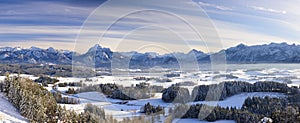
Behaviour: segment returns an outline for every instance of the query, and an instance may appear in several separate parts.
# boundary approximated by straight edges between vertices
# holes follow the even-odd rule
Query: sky
[[[88,48],[98,43],[102,46],[110,48],[114,51],[130,51],[166,53],[171,52],[189,52],[192,48],[206,52],[216,52],[222,49],[234,46],[241,43],[249,45],[267,44],[273,42],[279,43],[283,42],[299,44],[300,34],[300,25],[299,0],[226,0],[152,0],[88,0],[84,1],[74,0],[8,0],[0,0],[0,47],[15,46],[27,48],[33,46],[44,48],[53,47],[57,49],[65,49],[80,52],[86,52]]]

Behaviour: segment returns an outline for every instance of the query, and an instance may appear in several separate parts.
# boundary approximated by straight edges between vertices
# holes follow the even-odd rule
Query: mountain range
[[[150,52],[146,53],[141,53],[133,51],[131,52],[114,52],[107,48],[102,47],[98,44],[90,48],[86,53],[82,54],[66,50],[57,50],[51,47],[47,49],[43,49],[35,47],[25,49],[17,47],[6,47],[0,48],[0,63],[5,64],[62,64],[69,65],[73,64],[84,65],[109,68],[113,65],[116,67],[129,66],[133,68],[144,67],[153,67],[157,66],[162,67],[179,67],[178,65],[179,61],[188,63],[195,59],[196,59],[198,63],[209,63],[211,56],[215,56],[219,54],[225,53],[226,61],[228,63],[300,63],[300,47],[299,45],[283,43],[272,43],[268,44],[249,46],[242,44],[210,54],[194,49],[187,53],[175,53],[160,55],[157,53]]]

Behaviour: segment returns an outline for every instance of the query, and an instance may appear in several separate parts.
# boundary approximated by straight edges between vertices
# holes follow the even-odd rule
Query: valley
[[[192,72],[190,71],[176,71],[168,69],[158,69],[155,71],[160,71],[160,74],[153,72],[149,69],[141,70],[122,70],[122,72],[128,74],[118,74],[118,76],[106,75],[91,77],[59,77],[41,78],[35,75],[21,74],[10,74],[11,77],[18,76],[34,80],[39,84],[52,93],[57,93],[61,95],[60,99],[72,100],[71,102],[59,101],[58,105],[64,107],[68,110],[72,110],[79,114],[85,112],[86,105],[91,104],[96,106],[104,110],[105,114],[113,117],[120,122],[127,118],[142,117],[150,118],[152,117],[141,112],[142,107],[148,103],[154,106],[160,106],[164,108],[165,114],[158,115],[160,120],[154,122],[164,122],[167,118],[169,110],[172,110],[181,103],[173,102],[166,102],[162,100],[163,90],[175,85],[181,88],[187,89],[191,95],[196,86],[207,85],[211,85],[226,82],[236,83],[237,82],[246,82],[250,84],[254,84],[258,82],[271,82],[280,83],[290,88],[294,87],[298,87],[300,79],[298,73],[297,65],[275,64],[268,69],[259,69],[259,66],[264,66],[263,64],[253,65],[235,65],[226,71],[214,71],[216,72],[205,70]],[[273,92],[269,91],[263,92],[239,92],[238,93],[220,100],[212,101],[208,100],[198,101],[189,101],[185,104],[194,105],[201,104],[211,106],[218,106],[224,108],[231,108],[242,109],[246,99],[255,97],[264,98],[276,98],[285,100],[289,95],[275,91]],[[147,87],[146,91],[151,95],[137,99],[121,99],[124,97],[118,97],[109,95],[117,92],[116,90],[120,89],[122,93],[130,97],[135,97],[138,91],[138,90],[133,91],[133,94],[128,93],[125,89],[133,88],[137,89]],[[96,87],[100,85],[104,87],[116,86],[116,89],[106,92],[102,89],[96,89]],[[173,122],[181,122],[194,121],[194,119],[178,119],[174,118]],[[17,117],[16,122],[18,122],[18,118],[22,118],[18,113],[6,114],[12,117]],[[1,81],[5,81],[6,76],[1,76]],[[228,120],[228,122],[235,122],[237,121]],[[281,69],[284,65],[286,69]],[[70,89],[75,91],[70,93]],[[158,90],[152,90],[155,89],[161,88]],[[251,66],[254,68],[247,68]]]

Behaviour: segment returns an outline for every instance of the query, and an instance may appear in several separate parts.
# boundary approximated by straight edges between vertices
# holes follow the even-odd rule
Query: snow
[[[27,78],[33,80],[37,79],[39,77],[37,77],[33,75],[24,74],[20,74],[20,77]],[[0,81],[4,81],[6,77],[7,76],[0,76]],[[9,76],[11,77],[16,76],[18,76],[18,74],[10,74]]]
[[[299,75],[300,68],[296,67],[291,70],[289,66],[287,69],[279,69],[275,68],[265,69],[257,69],[262,66],[256,65],[251,65],[255,68],[251,69],[240,67],[242,68],[231,68],[227,71],[221,71],[215,72],[209,71],[187,72],[181,72],[181,76],[177,77],[169,78],[173,82],[158,82],[154,80],[147,81],[141,80],[137,81],[132,78],[139,76],[143,76],[149,78],[161,79],[165,77],[162,76],[167,72],[155,73],[150,73],[146,74],[140,73],[136,74],[132,74],[125,76],[108,76],[94,77],[92,82],[84,82],[87,84],[112,83],[115,83],[119,85],[127,86],[131,86],[133,84],[137,84],[141,82],[146,82],[152,85],[162,86],[166,88],[174,84],[182,82],[191,81],[199,85],[206,85],[213,84],[225,81],[244,81],[252,83],[259,81],[271,81],[283,83],[291,82],[293,83],[300,84],[300,77],[299,79],[300,73]],[[221,74],[236,76],[238,78],[231,78],[221,77],[216,79],[213,77]],[[228,65],[231,67],[242,66],[240,65]],[[188,87],[190,91],[194,87],[192,86]],[[283,66],[282,64],[277,66]]]
[[[298,78],[300,69],[292,69],[288,70],[284,69],[259,69],[255,68],[251,69],[237,68],[239,69],[233,69],[226,71],[220,71],[216,72],[210,71],[185,72],[181,72],[181,77],[176,77],[170,78],[173,82],[158,82],[154,80],[147,81],[141,80],[134,80],[134,77],[143,76],[149,78],[163,78],[164,72],[157,74],[146,74],[140,73],[121,76],[101,76],[89,78],[93,81],[85,81],[85,78],[75,78],[77,82],[81,80],[86,84],[115,83],[119,85],[125,86],[129,86],[144,82],[150,83],[150,85],[155,85],[162,86],[166,88],[176,83],[190,81],[195,83],[198,85],[202,85],[214,84],[219,82],[228,81],[244,81],[252,83],[259,81],[267,81],[265,80],[280,82],[284,82],[283,79],[290,79],[293,83],[288,85],[290,86],[294,85],[299,86],[300,82],[300,78]],[[98,92],[86,92],[73,95],[81,99],[81,104],[73,105],[68,104],[64,104],[65,108],[74,110],[78,112],[82,112],[84,107],[87,103],[91,103],[100,107],[104,109],[106,113],[112,115],[115,119],[121,120],[125,117],[139,116],[144,114],[139,113],[141,107],[149,102],[152,105],[158,106],[159,105],[165,107],[166,112],[170,107],[174,107],[174,103],[166,103],[161,100],[161,93],[156,93],[154,97],[147,99],[135,100],[131,100],[126,104],[118,104],[115,102],[125,102],[122,100],[108,98],[104,95]],[[220,101],[206,101],[190,102],[190,104],[205,104],[213,106],[232,107],[241,108],[244,102],[247,97],[263,97],[267,96],[281,98],[286,96],[282,93],[264,92],[254,92],[252,93],[243,93],[239,94],[229,97],[224,100]],[[197,119],[182,119],[177,122],[201,122],[205,123],[205,121],[201,121]],[[239,78],[231,78],[221,77],[217,79],[213,79],[213,76],[224,75],[233,75]],[[70,82],[74,81],[74,78],[70,78],[59,77],[60,82]],[[190,93],[194,86],[181,86],[185,88],[189,88]],[[231,123],[235,121],[216,121],[216,123],[222,122],[226,122]],[[62,91],[68,88],[58,88]]]
[[[80,104],[58,104],[62,106],[62,107],[66,107],[66,109],[71,110],[73,110],[78,113],[83,112],[84,110],[85,105],[89,103],[97,106],[100,107],[111,106],[107,108],[106,107],[105,112],[108,114],[114,115],[118,115],[126,113],[128,114],[128,112],[120,112],[120,109],[118,110],[115,109],[117,108],[111,109],[114,105],[113,103],[118,102],[123,102],[122,100],[107,98],[102,94],[98,92],[83,92],[85,93],[80,93],[73,96],[71,97],[74,98],[79,98],[80,100]],[[64,96],[66,96],[65,94]]]
[[[265,97],[267,96],[272,97],[281,98],[285,97],[285,95],[281,93],[269,92],[253,92],[251,93],[243,93],[229,97],[224,100],[220,101],[200,101],[190,103],[192,104],[205,104],[213,106],[217,106],[217,105],[225,108],[226,107],[235,107],[239,109],[241,109],[243,104],[246,99],[246,98],[251,97]]]
[[[83,100],[81,101],[82,105],[70,105],[72,106],[66,109],[71,109],[79,111],[84,109],[79,107],[82,106],[87,103],[91,103],[98,106],[103,108],[107,114],[113,115],[116,119],[121,120],[125,117],[129,117],[142,115],[143,114],[139,113],[141,107],[149,102],[152,105],[158,106],[158,105],[162,106],[166,108],[165,110],[168,111],[168,108],[173,107],[174,107],[174,104],[170,103],[166,103],[161,100],[161,98],[150,98],[150,99],[132,100],[127,102],[129,103],[125,104],[115,104],[115,102],[122,102],[122,100],[112,99],[104,97],[103,95],[97,92],[89,92],[85,93],[82,93],[75,96],[77,96],[86,99],[92,99],[90,100]],[[254,92],[252,93],[242,93],[228,98],[222,101],[204,101],[192,102],[189,104],[205,104],[209,105],[214,106],[218,105],[222,107],[232,107],[241,108],[243,104],[245,99],[248,97],[265,97],[265,96],[281,98],[286,96],[285,95],[281,93],[267,92]],[[98,101],[104,101],[102,102],[96,102]]]
[[[10,56],[6,53],[4,55],[3,53],[0,57],[0,59],[4,59]]]
[[[75,90],[79,88],[79,87],[68,86],[64,87],[58,87],[57,85],[57,90],[61,92],[65,92],[70,88],[74,88]],[[47,85],[50,87],[46,87],[46,89],[51,90],[52,90],[52,86]]]
[[[219,120],[214,122],[202,121],[198,119],[175,119],[171,122],[174,123],[237,123],[235,121],[231,120]]]
[[[265,92],[254,92],[252,93],[243,93],[229,97],[226,99],[222,101],[204,101],[192,102],[189,104],[205,104],[213,106],[217,106],[218,105],[222,107],[232,107],[241,108],[243,104],[245,99],[248,97],[265,97],[265,96],[281,98],[286,96],[285,95],[281,93]],[[114,109],[121,110],[119,109],[130,110],[140,110],[140,108],[149,102],[152,105],[158,106],[158,105],[162,106],[166,108],[166,112],[170,107],[174,107],[174,104],[172,103],[166,103],[161,100],[161,98],[152,98],[150,99],[146,99],[127,101],[129,102],[125,105],[115,105],[109,106],[111,105],[104,106],[104,108],[109,109]],[[114,107],[116,108],[111,108]],[[138,107],[135,107],[136,106]]]
[[[87,103],[92,103],[92,104],[103,108],[107,114],[113,115],[116,119],[121,120],[126,117],[129,117],[143,115],[139,113],[141,106],[142,106],[149,102],[153,105],[160,105],[166,107],[175,106],[170,103],[166,103],[162,101],[158,94],[156,95],[159,97],[149,99],[135,100],[129,101],[126,105],[120,104],[114,104],[114,102],[119,102],[122,100],[118,100],[107,98],[102,94],[98,92],[87,92],[78,94],[73,95],[81,99],[81,104],[59,104],[65,107],[70,110],[73,110],[79,113],[83,111],[84,107]],[[253,96],[263,97],[267,96],[274,97],[284,97],[285,95],[280,93],[264,92],[256,92],[252,93],[244,93],[232,96],[222,101],[217,102],[211,101],[204,101],[192,102],[192,104],[200,103],[205,104],[211,105],[214,103],[223,107],[228,107],[226,106],[241,108],[243,101],[248,97],[255,97]],[[3,98],[0,99],[1,103],[6,105],[0,106],[0,119],[4,117],[6,121],[21,122],[26,122],[26,119],[22,117],[12,105]],[[208,123],[205,121],[201,121],[197,119],[177,119],[172,122],[175,123],[196,122],[201,123]],[[212,123],[234,123],[234,121],[221,120]],[[9,111],[6,110],[9,109]]]
[[[5,98],[4,93],[0,93],[0,122],[11,123],[9,122],[14,123],[27,123],[28,121],[27,119],[20,115],[20,114],[16,108]]]
[[[60,81],[56,84],[61,83],[63,83],[68,82],[66,83],[71,82],[78,82],[86,80],[84,79],[86,78],[82,78],[70,77],[57,77],[55,78],[59,80]]]
[[[128,103],[126,104],[115,104],[118,102],[124,102],[124,100],[114,99],[108,98],[106,97],[102,94],[98,92],[83,92],[85,93],[80,93],[73,96],[76,97],[80,99],[80,104],[59,104],[63,107],[66,107],[66,109],[73,110],[79,113],[83,111],[86,104],[90,103],[99,107],[103,108],[106,114],[108,114],[114,116],[117,120],[121,120],[126,117],[138,116],[142,114],[140,113],[139,113],[141,106],[142,106],[148,102],[151,102],[151,104],[158,104],[156,105],[165,104],[166,107],[168,104],[163,102],[161,99],[161,94],[156,94],[156,98],[150,99],[138,100],[128,101]]]
[[[167,103],[163,102],[161,98],[151,98],[153,99],[148,99],[134,100],[128,102],[128,105],[134,105],[143,106],[149,102],[151,105],[159,106],[158,105],[165,107],[167,107],[172,103]]]
[[[124,86],[129,86],[144,82],[150,83],[150,85],[156,85],[165,87],[165,88],[177,83],[189,81],[196,83],[198,85],[206,85],[226,81],[244,81],[252,83],[259,81],[272,81],[284,83],[289,79],[292,83],[287,86],[299,86],[300,82],[300,68],[297,67],[292,69],[279,68],[259,69],[257,66],[250,69],[242,68],[232,68],[227,71],[220,71],[216,72],[212,71],[181,72],[180,73],[180,77],[171,77],[172,82],[158,82],[155,79],[162,79],[164,74],[170,71],[165,71],[154,73],[142,73],[140,69],[131,71],[136,72],[141,72],[141,73],[117,76],[100,76],[89,78],[93,81],[86,81],[86,78],[58,77],[59,83],[70,82],[79,82],[81,81],[88,85],[92,84],[109,83],[115,83]],[[149,102],[152,105],[159,105],[165,107],[166,111],[175,104],[163,102],[161,98],[162,94],[157,92],[154,97],[148,99],[134,100],[129,100],[127,104],[118,104],[118,102],[125,102],[122,100],[108,98],[104,95],[98,92],[86,92],[73,95],[63,95],[65,96],[69,96],[80,99],[80,104],[60,104],[68,109],[73,110],[79,113],[83,111],[86,104],[90,103],[104,109],[106,113],[112,115],[115,119],[121,120],[126,117],[138,116],[143,114],[139,113],[141,107]],[[247,97],[263,97],[267,96],[281,98],[286,96],[282,93],[264,92],[254,92],[252,93],[243,93],[232,96],[220,101],[204,101],[190,102],[190,104],[205,104],[213,106],[218,105],[222,107],[232,107],[241,108],[244,102]],[[0,101],[2,105],[0,107],[0,122],[4,120],[16,122],[26,121],[10,103],[1,97]],[[197,119],[175,119],[174,123],[196,122],[201,123],[208,123],[205,121],[201,121]],[[139,76],[143,76],[149,78],[155,78],[154,80],[147,81],[143,80],[134,80],[134,78]],[[239,78],[231,78],[221,77],[215,80],[214,77],[220,75],[232,75]],[[235,121],[221,120],[212,123],[233,123]],[[21,74],[22,77],[26,77],[35,80],[37,77],[31,75]],[[58,87],[58,91],[65,91],[69,88],[75,88],[73,87]],[[190,93],[194,86],[181,86],[189,89]],[[53,91],[50,83],[49,87],[45,87],[48,91]],[[5,76],[0,76],[0,80],[4,81]],[[75,87],[76,89],[80,87]]]
[[[81,99],[86,99],[82,101],[80,102],[82,103],[87,103],[91,101],[100,102],[108,102],[108,98],[104,95],[98,92],[83,92],[85,93],[80,93],[73,96],[80,98]],[[88,100],[88,102],[85,102],[85,100]]]
[[[121,120],[126,117],[138,116],[142,114],[140,113],[139,113],[141,106],[132,106],[117,104],[114,104],[110,105],[102,106],[102,107],[106,113],[107,114],[111,115],[118,120]]]

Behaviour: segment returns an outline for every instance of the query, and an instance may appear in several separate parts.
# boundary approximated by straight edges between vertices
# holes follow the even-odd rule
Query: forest
[[[130,87],[123,87],[122,85],[118,85],[113,83],[108,83],[104,84],[100,84],[84,86],[75,91],[77,91],[79,93],[84,92],[97,91],[101,93],[102,93],[108,97],[115,99],[128,100],[145,99],[154,96],[154,93],[161,92],[164,88],[161,86],[149,85],[145,83],[141,83],[134,85],[133,85]]]
[[[225,82],[217,84],[209,85],[202,85],[196,86],[193,90],[192,95],[189,95],[188,90],[175,85],[171,86],[163,91],[163,95],[162,100],[166,102],[178,101],[181,102],[172,109],[172,113],[171,118],[197,118],[201,120],[211,121],[224,120],[233,120],[239,123],[255,123],[259,122],[264,118],[270,118],[275,123],[300,123],[300,113],[299,115],[300,107],[300,92],[298,87],[289,87],[285,84],[273,82],[257,82],[253,84],[245,82]],[[233,108],[214,107],[202,104],[189,105],[182,100],[199,101],[207,100],[212,101],[223,100],[229,97],[244,92],[278,92],[286,94],[286,97],[282,98],[258,97],[247,98],[244,103],[241,109]],[[219,98],[210,93],[209,89],[212,89],[214,93],[220,93]],[[205,98],[208,93],[211,97]]]
[[[11,77],[10,78],[8,74],[5,80],[1,85],[1,92],[5,93],[9,101],[20,111],[21,115],[27,118],[31,122],[35,122],[39,123],[43,122],[54,123],[60,122],[69,123],[79,122],[80,123],[115,123],[119,122],[109,115],[105,115],[104,110],[98,107],[91,104],[87,104],[84,109],[84,112],[80,113],[77,113],[72,110],[66,110],[66,108],[61,106],[57,104],[55,97],[48,90],[44,89],[42,85],[36,83],[29,79],[16,76]]]
[[[175,84],[164,90],[163,89],[163,93],[162,100],[166,102],[172,102],[175,100],[179,100],[176,102],[180,102],[197,101],[217,101],[226,99],[228,97],[238,94],[246,92],[278,92],[283,93],[289,95],[299,94],[299,89],[296,87],[289,87],[285,84],[276,82],[257,82],[253,84],[246,82],[235,81],[233,82],[222,82],[218,84],[204,85],[199,85],[193,88],[192,94],[189,94],[188,89],[179,86]]]

